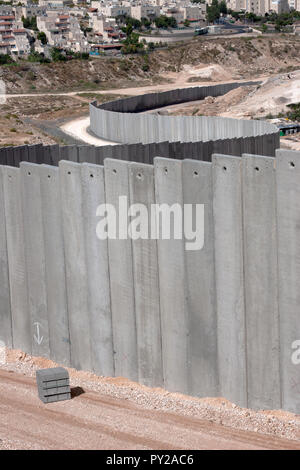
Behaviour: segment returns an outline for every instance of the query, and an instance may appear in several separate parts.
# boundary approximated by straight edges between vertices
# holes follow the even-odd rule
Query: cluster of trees
[[[163,15],[160,16],[155,18],[154,21],[155,24],[157,28],[167,29],[168,28],[176,28],[177,26],[177,22],[175,18],[174,17],[170,17]]]
[[[121,51],[124,54],[130,54],[140,52],[144,50],[144,44],[141,42],[139,42],[139,36],[137,33],[133,32],[133,29],[131,25],[130,25],[126,27],[126,32],[127,36],[125,40],[123,41],[123,45]]]
[[[87,52],[75,52],[68,50],[62,50],[58,48],[54,47],[52,47],[50,51],[51,58],[53,62],[58,62],[62,61],[64,62],[69,60],[76,59],[88,60],[89,58],[89,53]]]
[[[22,20],[24,28],[33,30],[34,31],[38,31],[37,25],[37,21],[36,16],[33,16],[33,17],[29,19],[30,18],[24,18],[24,16],[22,16]]]
[[[46,45],[48,41],[47,38],[46,34],[44,32],[40,32],[40,30],[37,34],[37,39],[40,40],[43,45]]]
[[[153,19],[153,22],[146,18],[141,18],[141,21],[135,18],[125,15],[119,15],[116,19],[119,24],[123,24],[122,30],[127,34],[128,26],[135,30],[141,31],[143,29],[149,29],[154,22],[157,28],[173,28],[177,27],[177,23],[175,18],[162,15]]]
[[[267,24],[274,24],[277,31],[283,31],[287,26],[291,25],[296,21],[300,19],[300,12],[294,10],[290,12],[278,14],[276,13],[267,13],[263,16],[258,16],[251,12],[249,13],[239,12],[228,10],[228,11],[235,19],[239,19],[243,20],[245,19],[252,23],[256,23],[261,25],[261,30],[266,33],[267,29]]]
[[[296,103],[287,105],[291,110],[286,115],[286,117],[292,121],[295,121],[299,122],[300,120],[300,103]]]
[[[13,60],[10,55],[4,54],[0,54],[0,65],[3,65],[13,63]]]
[[[206,13],[207,21],[210,23],[212,23],[220,18],[221,14],[227,15],[226,14],[228,13],[227,6],[225,0],[221,0],[220,2],[217,0],[212,0],[212,4],[211,5],[207,5]]]

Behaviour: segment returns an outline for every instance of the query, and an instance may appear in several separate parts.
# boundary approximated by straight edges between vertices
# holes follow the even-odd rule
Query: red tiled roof
[[[26,33],[26,29],[13,29],[13,33]]]
[[[7,20],[14,21],[15,19],[16,18],[12,15],[13,16],[0,16],[0,20]]]

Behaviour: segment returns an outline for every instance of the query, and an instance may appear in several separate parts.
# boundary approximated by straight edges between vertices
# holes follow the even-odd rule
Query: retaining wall
[[[0,150],[1,160],[6,159],[6,164],[0,167],[0,338],[9,346],[54,359],[60,363],[92,371],[101,375],[121,375],[143,383],[197,396],[223,396],[242,406],[300,411],[299,385],[300,381],[299,349],[300,345],[299,298],[300,273],[298,240],[300,236],[300,152],[278,150],[275,158],[246,154],[243,158],[214,154],[211,162],[155,157],[154,165],[110,159],[104,159],[104,166],[78,162],[74,155],[74,147],[62,147],[71,159],[59,162],[59,167],[23,162],[17,167],[19,156],[11,149]],[[205,224],[204,247],[199,251],[186,251],[185,240],[151,240],[143,239],[99,240],[96,236],[96,226],[100,219],[96,214],[97,206],[103,202],[117,204],[119,196],[127,196],[129,203],[142,203],[148,207],[153,203],[204,203]],[[40,161],[41,147],[35,146],[22,151],[29,159]],[[57,146],[46,151],[48,159],[58,162]]]

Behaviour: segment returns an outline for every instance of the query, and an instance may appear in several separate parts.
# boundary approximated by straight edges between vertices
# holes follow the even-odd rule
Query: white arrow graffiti
[[[39,322],[35,322],[34,325],[34,326],[36,325],[37,330],[37,334],[38,335],[34,334],[34,338],[38,345],[40,345],[41,344],[43,340],[43,336],[40,336],[40,326],[41,326]]]

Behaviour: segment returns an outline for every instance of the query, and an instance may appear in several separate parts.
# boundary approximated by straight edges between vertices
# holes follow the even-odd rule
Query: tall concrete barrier
[[[12,347],[13,343],[12,338],[12,323],[10,303],[9,271],[8,266],[7,245],[6,228],[5,207],[3,177],[4,179],[3,168],[0,167],[0,341],[8,347]]]
[[[25,260],[25,244],[22,205],[21,180],[20,169],[11,167],[3,167],[3,178],[4,200],[6,225],[7,247],[10,293],[11,315],[12,321],[13,347],[24,351],[31,354],[32,350],[32,334],[31,321],[28,306],[27,278]]]
[[[276,221],[276,189],[274,159],[260,156],[244,155],[242,160],[243,164],[243,214],[244,248],[245,300],[246,315],[248,406],[254,408],[262,407],[276,409],[281,407],[281,397],[279,367],[279,327],[277,289],[277,244]]]
[[[20,168],[0,165],[0,336],[0,341],[26,352],[51,358],[57,362],[105,376],[122,376],[152,386],[163,386],[168,390],[199,396],[222,396],[240,405],[257,409],[280,408],[299,413],[300,405],[298,396],[300,353],[298,310],[299,257],[298,246],[300,215],[298,189],[300,152],[279,150],[275,158],[246,154],[240,157],[214,153],[212,162],[156,157],[153,165],[106,158],[104,167],[90,163],[59,161],[59,167],[22,162]],[[157,215],[164,211],[165,230],[171,229],[170,237],[163,231]],[[115,211],[117,225],[116,236],[111,238]],[[8,153],[0,151],[0,157],[8,161]],[[160,147],[154,144],[149,148],[155,154]],[[194,250],[188,249],[196,242],[201,244]],[[186,147],[188,154],[193,146],[188,142]],[[190,215],[198,213],[192,224]],[[200,227],[204,220],[204,238]],[[149,238],[151,227],[155,236]],[[200,215],[204,204],[204,219]],[[124,226],[119,222],[125,216]]]
[[[188,392],[188,341],[189,331],[186,281],[185,276],[185,260],[183,239],[176,239],[175,230],[182,230],[182,226],[175,226],[170,233],[171,239],[164,239],[163,233],[159,233],[158,248],[159,281],[162,337],[162,346],[164,377],[165,387],[172,391]],[[156,203],[168,210],[168,208],[181,211],[183,200],[182,177],[182,162],[163,158],[154,158]],[[165,224],[167,215],[161,218]],[[171,216],[169,212],[170,220],[171,224]]]
[[[109,266],[112,321],[113,329],[114,355],[115,371],[116,375],[127,377],[133,380],[138,380],[138,369],[137,348],[136,325],[132,247],[131,241],[128,237],[128,225],[126,218],[130,197],[129,188],[128,163],[116,160],[106,159],[104,163],[105,173],[106,203],[112,205],[115,209],[118,221],[117,228],[119,235],[114,239],[108,238]],[[120,200],[120,196],[123,207],[119,208]],[[122,219],[123,224],[119,223]]]
[[[136,316],[137,342],[138,372],[139,381],[147,385],[158,386],[163,386],[163,373],[161,339],[161,325],[160,318],[158,266],[157,241],[154,239],[148,238],[154,222],[151,218],[151,207],[155,202],[154,179],[154,173],[153,166],[134,163],[129,165],[129,178],[130,200],[131,205],[135,204],[136,213],[131,214],[140,217],[137,221],[139,224],[135,230],[142,230],[141,224],[146,224],[148,228],[148,237],[145,232],[142,238],[132,237],[132,249],[135,303]],[[145,214],[145,208],[148,210]]]
[[[217,396],[219,392],[217,329],[217,322],[215,296],[214,234],[212,198],[212,167],[210,163],[190,160],[184,160],[182,164],[183,173],[182,177],[183,193],[183,204],[189,206],[193,211],[193,205],[199,204],[200,209],[204,212],[203,240],[189,240],[191,234],[185,233],[185,256],[187,309],[189,338],[188,339],[188,351],[189,391],[194,395],[203,396],[207,394]],[[188,250],[187,244],[193,245],[189,248],[196,248],[195,243],[199,243],[198,250]],[[191,212],[185,219],[193,221]],[[188,206],[184,206],[184,214],[188,210]],[[190,231],[196,230],[191,226]],[[198,217],[200,224],[202,219]]]
[[[277,211],[278,257],[278,270],[280,330],[280,349],[282,396],[283,408],[299,414],[300,404],[299,386],[300,380],[300,362],[299,358],[300,338],[299,306],[300,302],[299,290],[300,280],[300,255],[299,238],[300,216],[300,188],[299,184],[300,172],[300,153],[284,150],[277,150],[276,155]]]
[[[217,315],[218,347],[218,359],[220,390],[220,395],[226,397],[241,406],[247,406],[246,347],[244,280],[243,245],[242,179],[241,159],[233,157],[214,154],[212,161],[213,185],[214,250],[215,262],[216,288],[215,294]]]
[[[92,363],[93,371],[100,375],[114,376],[113,346],[111,312],[109,278],[108,245],[107,240],[101,240],[96,236],[97,218],[97,209],[100,204],[105,204],[104,168],[93,164],[84,163],[81,168],[82,196],[82,213],[85,236],[84,241],[87,271],[88,302],[90,317],[90,332]]]
[[[238,82],[207,87],[195,87],[167,92],[138,96],[133,98],[126,98],[98,105],[95,101],[90,104],[90,127],[93,133],[99,137],[123,144],[143,143],[145,145],[162,141],[186,143],[191,142],[199,142],[208,143],[206,150],[209,158],[214,151],[237,156],[244,152],[262,153],[268,156],[274,156],[275,150],[279,143],[279,133],[277,127],[266,121],[232,119],[212,116],[168,116],[151,113],[145,113],[145,111],[168,105],[176,104],[197,99],[202,99],[206,96],[220,96],[235,88],[246,85]],[[212,152],[211,147],[218,140],[221,148],[215,147]],[[179,155],[183,152],[179,145]],[[247,84],[255,84],[254,81]],[[238,148],[241,143],[242,148]]]
[[[60,364],[71,365],[70,343],[66,280],[64,246],[61,205],[59,171],[57,167],[53,166],[44,165],[39,167],[41,194],[41,201],[44,245],[47,303],[50,355],[51,359]]]
[[[85,251],[84,224],[82,209],[81,165],[73,162],[60,161],[59,166],[62,216],[64,240],[67,294],[71,348],[71,356],[72,364],[76,369],[92,370],[92,364],[90,338],[90,322],[88,302],[88,280]]]
[[[46,274],[45,261],[45,252],[43,234],[43,225],[41,199],[41,193],[39,165],[24,162],[20,164],[21,178],[21,193],[24,229],[25,257],[25,261],[27,276],[28,300],[28,306],[31,323],[32,337],[32,354],[39,356],[50,356],[49,330],[47,304]]]

